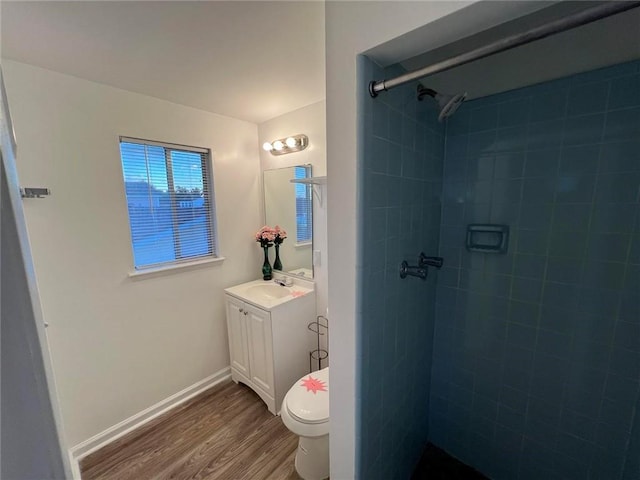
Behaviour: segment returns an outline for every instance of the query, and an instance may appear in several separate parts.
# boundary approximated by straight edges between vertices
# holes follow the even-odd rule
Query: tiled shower
[[[428,440],[493,479],[640,479],[640,391],[640,62],[625,63],[466,102],[446,123],[438,123],[433,101],[417,102],[413,83],[370,98],[366,88],[368,80],[391,77],[403,71],[397,66],[383,70],[363,56],[359,62],[361,128],[360,193],[360,344],[359,478],[408,478]],[[467,251],[464,244],[469,224],[508,225],[509,243],[506,254]],[[428,279],[399,278],[398,269],[402,259],[414,265],[420,252],[445,258],[441,271],[430,269]]]

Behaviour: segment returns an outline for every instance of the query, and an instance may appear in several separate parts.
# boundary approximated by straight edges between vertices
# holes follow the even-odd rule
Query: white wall
[[[326,176],[326,101],[321,101],[272,119],[258,125],[259,144],[299,133],[306,134],[309,138],[309,146],[303,151],[281,156],[274,156],[260,148],[260,157],[262,171],[304,164],[312,164],[312,176]],[[327,315],[327,274],[328,254],[327,247],[326,186],[314,187],[323,199],[322,205],[318,200],[318,196],[314,193],[313,200],[313,250],[319,251],[319,262],[314,267],[314,279],[316,286],[316,292],[317,314]]]
[[[23,202],[44,313],[60,400],[67,445],[75,445],[183,389],[229,366],[229,359],[222,288],[258,277],[262,262],[252,234],[262,225],[260,174],[257,127],[253,124],[209,113],[19,63],[4,61],[3,66],[19,149],[18,170],[23,186],[39,186],[51,188],[51,197]],[[226,260],[220,264],[135,280],[127,277],[132,268],[132,255],[117,136],[121,135],[212,148],[220,251]]]
[[[356,281],[358,269],[356,251],[357,227],[356,208],[358,196],[357,173],[357,140],[358,128],[364,128],[364,122],[357,122],[357,109],[356,56],[365,52],[382,59],[390,64],[457,40],[530,11],[532,2],[452,1],[435,2],[389,1],[330,1],[325,5],[327,97],[328,248],[331,253],[329,261],[328,298],[331,317],[330,341],[332,365],[340,365],[331,371],[331,478],[349,479],[355,476],[356,402],[357,315],[356,295],[359,288]]]

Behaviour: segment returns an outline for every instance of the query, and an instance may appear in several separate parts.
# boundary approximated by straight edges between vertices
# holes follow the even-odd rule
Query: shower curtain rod
[[[591,22],[635,8],[640,6],[640,1],[608,1],[603,4],[596,6],[532,29],[525,32],[512,35],[478,48],[411,72],[396,77],[388,80],[371,81],[369,85],[369,94],[375,98],[379,93],[423,77],[448,70],[461,65],[541,39]]]

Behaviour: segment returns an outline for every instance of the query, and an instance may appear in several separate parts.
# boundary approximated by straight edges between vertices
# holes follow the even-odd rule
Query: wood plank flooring
[[[135,480],[158,479],[193,480],[299,480],[294,468],[294,459],[298,438],[284,426],[280,417],[269,413],[265,405],[256,394],[247,387],[230,380],[218,385],[79,461],[83,480]]]

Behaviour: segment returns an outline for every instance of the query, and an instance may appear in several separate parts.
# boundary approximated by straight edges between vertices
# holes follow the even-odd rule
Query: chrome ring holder
[[[320,336],[328,332],[328,319],[320,314],[314,322],[308,323],[308,329],[315,333],[317,337],[317,348],[309,352],[309,372],[313,372],[313,362],[317,360],[318,370],[322,369],[322,361],[328,359],[328,350],[320,348]]]

